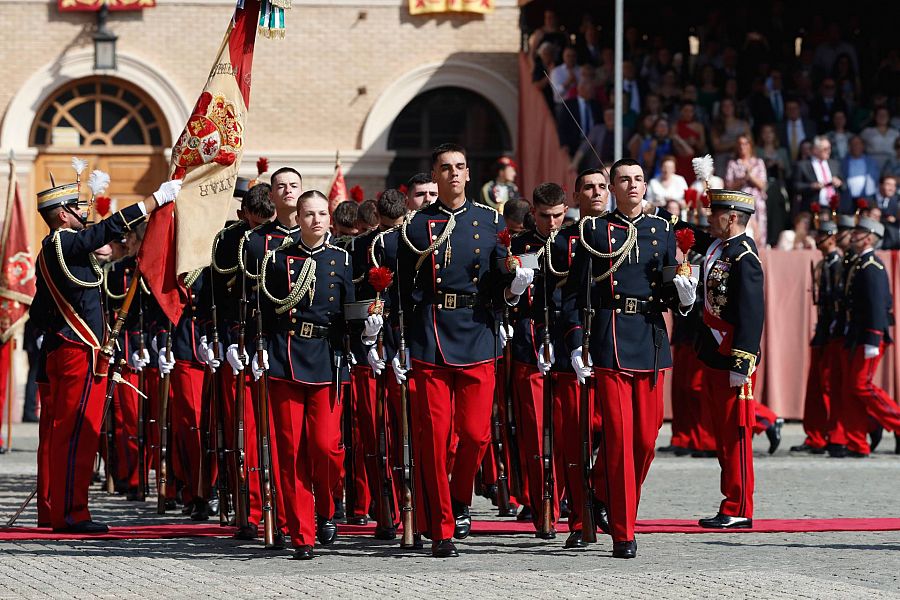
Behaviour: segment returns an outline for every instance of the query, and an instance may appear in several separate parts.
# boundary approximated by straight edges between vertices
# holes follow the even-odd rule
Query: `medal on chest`
[[[706,285],[706,300],[710,311],[716,316],[720,316],[722,309],[727,305],[727,298],[728,282],[731,264],[728,258],[716,260],[707,278]]]

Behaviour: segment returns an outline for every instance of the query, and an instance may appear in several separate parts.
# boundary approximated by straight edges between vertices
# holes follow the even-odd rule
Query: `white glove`
[[[236,376],[249,364],[250,360],[245,348],[243,355],[239,353],[237,344],[231,344],[226,351],[226,360],[231,367],[235,376]]]
[[[680,305],[685,307],[693,305],[696,299],[696,292],[698,284],[698,279],[691,276],[687,277],[683,275],[674,275],[673,282],[678,294]]]
[[[509,341],[512,339],[514,334],[512,324],[501,324],[499,328],[499,338],[501,346],[501,349],[505,348]]]
[[[729,386],[733,388],[737,388],[742,386],[745,384],[750,382],[750,378],[744,374],[733,372],[729,372]]]
[[[207,340],[207,338],[204,334],[200,339],[196,349],[196,354],[199,360],[204,364],[209,365],[213,353],[209,346]]]
[[[547,375],[551,368],[555,358],[554,346],[551,341],[549,344],[549,350],[550,362],[545,362],[544,357],[544,352],[545,346],[543,342],[538,349],[537,360],[537,365],[541,375]]]
[[[400,384],[407,380],[407,375],[411,368],[411,359],[409,349],[407,349],[405,359],[406,368],[401,367],[399,358],[400,358],[399,350],[392,360],[392,366],[397,383]]]
[[[44,338],[44,337],[43,333],[37,337],[36,342],[36,346],[38,350],[40,350],[42,346]]]
[[[150,343],[150,345],[154,353],[158,353],[159,352],[160,342],[159,338],[162,338],[161,334],[159,335],[151,338]]]
[[[140,351],[136,351],[132,353],[130,362],[130,366],[137,371],[140,371],[149,364],[150,358],[148,350],[145,347],[142,352]]]
[[[880,347],[875,345],[864,344],[864,359],[871,359],[879,356],[880,352]]]
[[[169,374],[175,366],[175,360],[174,355],[170,350],[167,358],[165,351],[159,353],[158,367],[161,378]]]
[[[570,354],[570,362],[578,379],[580,384],[584,384],[586,380],[591,374],[592,360],[589,354],[587,358],[587,364],[585,364],[582,354],[582,348],[578,347]]]
[[[377,347],[373,346],[367,351],[367,361],[376,376],[380,375],[384,369],[386,364],[385,358],[378,356]]]
[[[252,360],[252,365],[251,365],[254,381],[258,381],[269,367],[268,352],[264,348],[262,351],[262,365],[259,364],[259,353],[255,354]]]
[[[156,192],[152,194],[157,203],[160,207],[175,200],[182,187],[183,180],[179,179],[174,179],[162,183]]]
[[[509,287],[509,290],[512,295],[517,296],[522,295],[532,282],[534,278],[534,269],[524,267],[520,267],[516,269],[514,278]]]
[[[367,317],[365,321],[364,328],[361,338],[364,345],[371,345],[375,343],[378,334],[381,330],[383,326],[383,317],[379,314],[372,314]]]

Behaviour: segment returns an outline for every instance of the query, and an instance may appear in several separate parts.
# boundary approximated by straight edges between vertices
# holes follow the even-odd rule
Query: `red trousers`
[[[554,374],[554,393],[556,401],[554,416],[554,461],[556,466],[558,494],[562,497],[564,491],[568,499],[570,514],[568,521],[569,532],[581,529],[585,498],[582,453],[583,436],[580,415],[582,396],[582,390],[574,373],[566,372]],[[588,409],[591,420],[590,442],[593,448],[594,433],[601,431],[602,419],[598,404],[594,400],[594,390],[590,388]],[[591,486],[595,490],[606,482],[605,467],[601,460],[596,462],[591,475]]]
[[[209,401],[203,397],[206,371],[204,367],[195,363],[184,361],[177,361],[169,377],[172,393],[169,407],[171,418],[172,444],[169,448],[175,477],[183,483],[182,495],[185,505],[197,499],[208,500],[200,497],[201,487],[201,461],[203,457],[201,438],[206,432],[201,429],[201,414],[204,402]]]
[[[597,486],[599,495],[608,507],[613,541],[626,541],[634,539],[634,529],[642,487],[655,453],[655,445],[663,420],[663,390],[665,373],[661,371],[656,386],[652,384],[652,373],[637,373],[595,368],[594,373],[597,402],[601,405],[603,424],[603,445],[601,449],[606,473],[606,486]]]
[[[140,399],[136,391],[121,381],[116,385],[112,409],[115,415],[115,432],[116,472],[114,476],[117,483],[122,483],[133,489],[138,488],[139,478],[138,468],[137,419],[138,403]],[[121,374],[123,380],[136,387],[138,383],[138,374],[127,366]]]
[[[412,407],[413,428],[419,433],[415,443],[418,465],[424,485],[416,488],[416,505],[420,531],[428,532],[433,540],[450,539],[456,526],[450,498],[467,505],[471,504],[475,474],[490,441],[490,424],[495,378],[494,366],[492,362],[463,367],[441,367],[413,361],[412,373],[415,385]],[[455,428],[459,439],[452,468],[448,475],[449,450],[452,432]]]
[[[832,391],[828,425],[828,444],[847,446],[848,441],[845,429],[849,400],[846,387],[847,383],[850,378],[850,353],[843,345],[845,339],[839,338],[830,342],[826,347],[824,360],[828,361],[830,368],[830,387]]]
[[[258,525],[262,517],[262,505],[258,473],[259,459],[257,439],[256,414],[251,392],[254,382],[245,369],[239,376],[245,377],[243,424],[244,471],[247,483],[249,503],[248,524]],[[233,450],[237,449],[236,429],[236,391],[237,377],[229,366],[223,365],[218,372],[220,383],[220,391],[223,395],[223,401],[226,448]],[[231,453],[230,482],[232,490],[237,493],[238,485],[237,472],[238,464],[237,451]],[[237,506],[236,500],[233,500],[233,507]]]
[[[287,520],[285,507],[285,501],[280,480],[278,437],[276,433],[277,425],[273,418],[274,412],[272,401],[273,393],[271,387],[271,380],[267,380],[269,384],[268,391],[269,404],[268,427],[269,452],[271,461],[270,468],[270,480],[273,491],[273,501],[276,505],[275,512],[277,517],[276,528],[283,531],[287,529]],[[259,417],[259,385],[253,379],[248,370],[248,380],[254,413],[253,417],[257,426],[254,437],[246,437],[248,447],[253,446],[257,462],[260,462],[261,452],[260,443],[258,439],[261,425]],[[263,500],[259,473],[257,471],[255,479],[260,497],[260,525],[263,520]]]
[[[526,473],[520,468],[518,473],[514,473],[510,457],[511,447],[507,438],[506,424],[501,423],[503,434],[503,458],[505,462],[507,482],[510,490],[510,504],[515,505],[519,504],[530,505],[526,481]],[[496,451],[492,441],[491,447],[485,454],[482,464],[482,480],[485,485],[493,485],[497,483],[498,473]],[[495,394],[504,402],[506,402],[506,391],[505,368],[502,359],[498,364],[499,373],[497,378]],[[519,418],[518,413],[518,403],[515,399],[515,386],[512,384],[510,393],[513,395],[512,406],[514,413],[512,417],[517,425]],[[512,491],[518,487],[519,496],[516,496]]]
[[[92,376],[92,351],[84,345],[66,341],[47,355],[47,375],[51,385],[47,397],[52,398],[53,420],[49,451],[49,477],[50,521],[53,528],[61,528],[92,518],[88,509],[88,490],[92,479],[94,459],[98,449],[100,428],[104,406],[106,379]]]
[[[883,343],[879,346],[881,351],[877,357],[865,359],[863,346],[858,346],[851,355],[844,389],[845,405],[845,426],[848,450],[869,454],[870,448],[866,437],[869,430],[869,417],[874,418],[884,429],[896,433],[900,432],[900,407],[885,391],[873,382],[873,377],[882,358],[886,347]]]
[[[822,449],[826,446],[828,439],[829,412],[832,400],[831,381],[831,361],[825,357],[825,346],[813,346],[811,350],[811,358],[807,381],[807,390],[804,404],[803,425],[806,435],[805,444],[811,448]]]
[[[53,421],[54,417],[53,406],[54,406],[50,383],[42,382],[38,384],[41,400],[41,408],[39,420],[39,437],[37,453],[37,494],[38,524],[49,524],[51,520],[49,494],[50,490],[51,462],[50,451],[52,444]]]
[[[325,495],[331,503],[332,512],[324,515],[330,517],[333,513],[332,487],[341,470],[321,483],[316,480],[316,471],[321,475],[332,469],[333,456],[339,452],[341,410],[333,394],[333,386],[301,384],[273,378],[268,381],[272,418],[272,428],[277,441],[279,484],[283,501],[280,510],[286,517],[289,535],[294,546],[314,545],[319,498],[312,495],[315,487],[318,496]]]
[[[755,402],[739,399],[739,388],[729,387],[729,374],[728,370],[712,369],[705,366],[705,379],[707,383],[707,392],[706,401],[713,418],[714,431],[717,447],[717,456],[721,471],[721,479],[720,488],[724,498],[720,506],[719,512],[726,515],[752,518],[753,512],[754,477],[751,430],[758,420],[755,414]],[[752,381],[756,379],[754,374]]]
[[[690,344],[680,344],[672,347],[673,359],[671,400],[672,416],[671,424],[672,434],[670,445],[684,448],[692,448],[691,433],[693,429],[697,412],[694,408],[694,398],[691,384],[696,365],[696,356]]]

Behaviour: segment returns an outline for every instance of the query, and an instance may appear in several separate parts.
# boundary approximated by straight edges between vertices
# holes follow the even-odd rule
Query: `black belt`
[[[330,334],[330,327],[317,325],[309,322],[299,322],[299,327],[289,330],[289,334],[308,339],[315,338],[328,338]]]
[[[444,310],[452,310],[464,308],[474,308],[479,305],[479,297],[477,294],[457,293],[441,291],[439,290],[436,295],[437,307]]]
[[[655,314],[662,313],[664,308],[659,301],[651,301],[627,297],[610,300],[608,307],[604,301],[604,308],[610,308],[616,310],[617,313],[632,314]]]

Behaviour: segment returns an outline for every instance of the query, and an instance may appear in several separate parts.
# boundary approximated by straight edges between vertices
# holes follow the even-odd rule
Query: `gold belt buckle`
[[[625,314],[637,314],[638,301],[634,298],[626,298],[625,305],[625,311],[624,309]]]
[[[444,307],[447,309],[457,309],[457,293],[444,293]]]
[[[301,325],[300,334],[299,332],[300,337],[307,338],[312,338],[313,330],[313,324],[308,322],[303,322]]]

